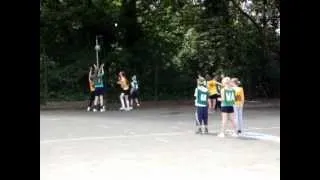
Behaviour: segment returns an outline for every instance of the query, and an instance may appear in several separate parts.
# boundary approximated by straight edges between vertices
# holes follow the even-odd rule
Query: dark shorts
[[[124,95],[130,95],[130,89],[126,89],[128,90],[122,90],[122,93],[124,93]]]
[[[95,96],[105,95],[104,94],[105,92],[104,87],[96,87],[95,90]]]
[[[208,118],[208,107],[197,107],[197,113],[198,119],[199,121],[204,120],[205,122]]]
[[[130,96],[130,98],[134,99],[137,98],[138,98],[139,92],[138,94],[138,90],[135,90],[135,92],[134,90]]]
[[[214,95],[211,95],[210,94],[209,99],[216,99],[220,96],[217,94],[212,94]]]
[[[221,112],[226,113],[233,113],[234,111],[234,110],[233,106],[221,106]]]
[[[90,100],[94,100],[95,96],[95,91],[90,91]]]

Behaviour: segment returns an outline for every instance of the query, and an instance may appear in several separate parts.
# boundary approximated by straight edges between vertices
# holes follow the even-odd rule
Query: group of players
[[[196,133],[199,134],[208,133],[208,113],[214,113],[220,108],[222,120],[221,130],[218,136],[223,138],[225,135],[226,125],[228,120],[230,119],[233,130],[232,136],[237,136],[243,132],[243,116],[244,94],[243,88],[240,85],[238,78],[222,77],[221,84],[218,80],[218,75],[211,78],[208,74],[205,78],[199,75],[197,79],[197,86],[194,91],[196,111],[196,123],[197,129]],[[106,109],[103,100],[105,89],[103,78],[104,76],[104,63],[99,66],[94,64],[94,65],[90,67],[88,78],[90,89],[90,96],[87,111],[92,111],[94,112],[99,111],[104,112]],[[119,71],[117,83],[121,88],[120,99],[121,105],[120,110],[128,111],[133,110],[134,100],[138,108],[140,105],[138,97],[138,93],[139,87],[136,75],[133,75],[131,79],[131,84],[128,80],[124,71]]]
[[[87,111],[91,111],[95,112],[99,111],[103,112],[105,111],[104,98],[103,98],[105,91],[105,87],[103,79],[104,77],[104,64],[99,65],[98,67],[95,63],[94,65],[90,67],[88,78],[90,90],[90,96]],[[118,75],[118,78],[117,83],[121,88],[121,92],[119,97],[120,99],[121,105],[120,110],[129,111],[133,109],[134,101],[135,101],[137,107],[141,106],[140,105],[138,97],[138,93],[139,87],[136,75],[133,75],[131,79],[131,84],[128,80],[124,71],[120,71]]]
[[[226,133],[225,133],[227,121],[230,119],[233,131],[232,136],[236,136],[240,135],[243,131],[243,115],[244,95],[244,91],[242,87],[240,87],[240,82],[238,78],[222,77],[221,84],[217,80],[218,76],[211,78],[208,74],[205,78],[199,75],[197,79],[197,86],[194,94],[195,98],[196,114],[196,134],[204,134],[208,133],[208,113],[215,111],[216,104],[220,101],[219,105],[221,113],[222,121],[220,133],[217,135],[220,137],[224,137]]]

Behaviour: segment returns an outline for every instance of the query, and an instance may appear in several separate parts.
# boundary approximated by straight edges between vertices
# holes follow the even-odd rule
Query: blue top
[[[137,80],[133,80],[131,83],[132,89],[134,90],[138,90],[139,87],[138,84]]]
[[[103,80],[104,73],[101,74],[96,77],[98,78],[95,78],[94,83],[96,88],[100,88],[104,87]]]

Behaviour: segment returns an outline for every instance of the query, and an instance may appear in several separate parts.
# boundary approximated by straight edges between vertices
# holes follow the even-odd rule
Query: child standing
[[[90,69],[88,77],[89,87],[90,92],[88,105],[87,110],[87,111],[91,111],[92,106],[95,98],[95,86],[93,80],[95,77],[94,70],[93,72],[93,68],[94,67],[90,66]]]
[[[120,110],[124,110],[128,111],[132,109],[130,107],[129,100],[130,90],[129,83],[124,72],[122,71],[120,72],[119,73],[118,82],[117,82],[121,87],[122,91],[120,95],[120,99],[121,105]]]
[[[99,67],[95,67],[96,71],[96,75],[97,74],[94,82],[95,86],[95,99],[94,104],[95,108],[92,110],[95,112],[98,110],[96,109],[100,109],[101,112],[103,112],[105,111],[105,107],[103,103],[104,87],[103,79],[104,73],[104,64],[101,64],[100,69]],[[98,100],[99,102],[99,107],[98,104]]]
[[[196,99],[195,100],[195,105],[197,109],[196,116],[197,114],[197,121],[199,121],[199,124],[197,124],[197,129],[196,133],[198,134],[203,133],[208,133],[208,127],[207,129],[208,121],[208,97],[209,95],[208,90],[206,85],[206,81],[204,78],[200,77],[199,77],[197,81],[197,88],[196,86],[195,91],[194,95]]]
[[[239,82],[238,78],[232,78],[232,82],[236,93],[235,100],[234,111],[235,119],[237,126],[237,133],[240,134],[243,132],[243,107],[245,98],[244,95],[244,91],[242,87],[240,87],[240,80]]]
[[[222,121],[222,125],[220,134],[217,136],[222,137],[226,136],[225,135],[225,127],[228,120],[229,118],[231,121],[231,123],[234,130],[233,136],[237,136],[236,127],[234,116],[234,109],[233,107],[235,103],[235,90],[233,89],[231,81],[229,77],[226,77],[222,79],[222,83],[223,87],[221,90],[221,107]]]
[[[130,104],[132,109],[133,107],[133,102],[134,100],[138,108],[139,106],[140,108],[140,104],[138,99],[138,95],[139,91],[138,93],[139,87],[138,82],[136,76],[137,75],[132,76],[131,86],[130,95]]]

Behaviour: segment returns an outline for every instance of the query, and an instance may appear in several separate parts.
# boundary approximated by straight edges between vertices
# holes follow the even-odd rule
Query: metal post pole
[[[96,52],[96,62],[98,68],[99,66],[99,53],[100,47],[98,43],[98,36],[96,36],[96,44],[95,48]]]

